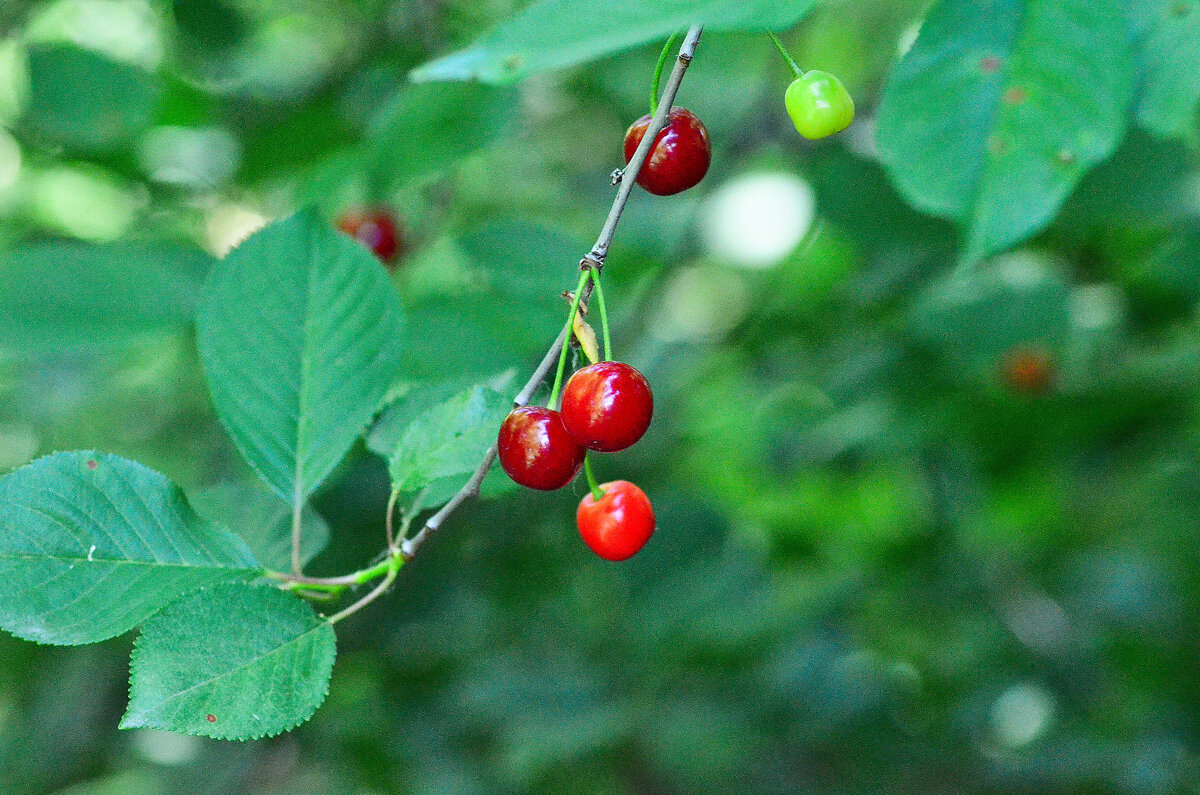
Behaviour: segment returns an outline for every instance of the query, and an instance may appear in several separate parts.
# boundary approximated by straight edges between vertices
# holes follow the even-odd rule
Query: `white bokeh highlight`
[[[796,175],[785,173],[759,173],[740,176],[725,183],[706,202],[703,209],[701,231],[704,243],[711,256],[725,263],[746,268],[766,268],[776,264],[796,249],[812,226],[815,210],[814,194],[809,184]]]

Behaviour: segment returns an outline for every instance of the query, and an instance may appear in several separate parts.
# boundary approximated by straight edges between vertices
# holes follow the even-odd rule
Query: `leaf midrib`
[[[178,562],[166,562],[153,560],[135,559],[120,559],[77,557],[53,555],[19,554],[0,553],[0,561],[31,561],[45,560],[88,564],[103,563],[118,565],[145,566],[191,569],[213,569],[227,571],[238,571],[250,573],[261,573],[263,568],[247,568],[229,565],[201,565]]]

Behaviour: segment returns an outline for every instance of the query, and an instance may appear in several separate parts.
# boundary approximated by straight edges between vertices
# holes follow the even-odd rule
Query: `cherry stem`
[[[768,31],[767,34],[778,50],[793,72],[795,77],[801,77],[804,73],[803,69],[796,63],[779,38],[775,33]]]
[[[561,348],[555,379],[547,406],[551,408],[555,407],[562,383],[568,351],[570,347],[569,342],[573,327],[573,323],[585,288],[594,271],[591,267],[586,267],[575,292],[569,314],[566,322],[567,336]]]
[[[652,86],[650,109],[651,117],[657,112],[659,100],[661,77],[664,70],[665,64],[672,52],[675,44],[680,34],[676,30],[667,41],[661,51],[655,70]]]
[[[591,466],[590,454],[585,454],[584,463],[584,468],[587,481],[594,501],[598,502],[603,498],[604,494],[597,482]]]
[[[601,283],[601,274],[595,271],[592,283],[596,296],[598,309],[601,321],[603,342],[604,347],[602,360],[607,361],[611,360],[611,344],[610,331],[603,290]]]

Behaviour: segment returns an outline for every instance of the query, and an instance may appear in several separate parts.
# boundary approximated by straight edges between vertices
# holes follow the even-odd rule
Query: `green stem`
[[[549,400],[547,404],[549,408],[554,408],[562,383],[568,351],[573,330],[573,322],[584,290],[593,273],[593,269],[589,268],[583,272],[577,287],[566,323],[567,332],[561,349],[555,379]]]
[[[679,31],[675,31],[667,41],[660,54],[656,67],[652,85],[651,107],[650,114],[653,117],[657,110],[661,79],[665,64],[673,50],[674,45],[678,39],[679,35]]]
[[[770,38],[797,78],[802,76],[804,72],[792,57],[776,34],[768,31],[767,34]]]
[[[403,558],[399,556],[390,557],[385,561],[386,567],[386,575],[381,583],[360,599],[327,619],[330,624],[335,624],[341,620],[357,612],[383,594],[394,581],[400,569],[403,565]]]
[[[388,571],[393,559],[400,559],[397,557],[390,556],[376,565],[359,571],[354,574],[355,584],[364,584],[374,579]]]
[[[338,595],[350,586],[340,585],[306,584],[292,582],[288,582],[280,586],[286,590],[296,591],[301,592],[307,595],[311,593],[320,593],[325,594],[331,597]]]
[[[601,283],[601,274],[597,271],[594,276],[593,280],[601,322],[604,348],[603,353],[603,360],[607,361],[611,360],[611,342],[609,325],[605,302],[604,295]]]
[[[585,475],[594,501],[597,502],[601,500],[605,493],[600,488],[593,472],[590,459],[590,455],[585,455],[584,464]]]

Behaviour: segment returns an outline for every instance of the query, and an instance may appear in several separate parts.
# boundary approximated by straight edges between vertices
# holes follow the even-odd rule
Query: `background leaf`
[[[72,348],[92,348],[177,331],[190,325],[194,317],[196,296],[204,276],[215,260],[197,248],[164,244],[119,244],[92,246],[78,243],[60,242],[29,245],[0,255],[0,349],[39,352]]]
[[[196,516],[181,491],[163,476],[139,464],[109,454],[78,451],[47,456],[0,479],[0,626],[20,637],[44,643],[70,645],[100,641],[128,631],[183,593],[214,582],[254,577],[260,568],[246,545],[233,534]]]
[[[954,275],[932,284],[914,307],[912,319],[914,336],[941,351],[955,367],[980,369],[992,374],[1005,355],[1018,346],[1029,346],[1044,351],[1055,351],[1063,342],[1068,331],[1071,290],[1065,279],[1042,259],[1024,252],[1016,252],[998,258],[968,274]]]
[[[113,60],[99,53],[66,44],[50,43],[33,45],[28,52],[30,101],[25,121],[34,131],[53,142],[87,152],[105,153],[127,144],[151,125],[159,103],[160,89],[156,80],[140,68]]]
[[[975,260],[1015,244],[1048,224],[1082,174],[1112,153],[1124,130],[1132,86],[1132,63],[1122,4],[1114,0],[943,0],[930,11],[911,50],[898,65],[885,90],[879,116],[878,141],[881,157],[901,192],[918,208],[960,221],[967,239],[964,259]]]
[[[198,592],[169,606],[147,623],[137,641],[131,663],[129,706],[120,728],[149,727],[222,739],[254,739],[284,732],[307,720],[324,700],[336,652],[333,626],[317,616],[308,604],[273,587],[231,583]]]
[[[379,114],[369,134],[373,169],[401,183],[444,170],[465,156],[506,135],[512,129],[516,116],[517,92],[474,83],[456,84],[406,85]]]
[[[223,482],[189,494],[190,501],[200,515],[220,523],[237,533],[247,544],[263,567],[279,571],[291,570],[291,532],[292,512],[291,505],[281,500],[279,496],[255,483]],[[315,510],[306,506],[302,511],[302,532],[301,559],[305,564],[327,547],[329,540],[330,530],[326,522]]]
[[[1138,120],[1147,129],[1161,136],[1194,138],[1197,120],[1197,103],[1200,99],[1200,14],[1194,3],[1184,3],[1177,0],[1133,0],[1130,5],[1134,22],[1143,32],[1140,51],[1142,72],[1141,96],[1137,109]]]
[[[401,306],[383,268],[362,245],[329,227],[310,212],[302,212],[272,224],[251,237],[212,270],[201,298],[197,319],[202,362],[217,413],[249,463],[277,493],[290,501],[294,492],[307,497],[342,458],[378,408],[400,365]]]
[[[433,508],[446,502],[460,489],[496,438],[500,424],[511,409],[512,372],[486,383],[464,388],[461,383],[425,384],[412,388],[388,407],[367,437],[368,447],[389,462],[389,474],[393,487],[410,494],[428,488],[423,498],[424,508]],[[514,485],[498,466],[494,466],[481,485],[481,496],[492,496],[512,489]]]
[[[415,81],[476,79],[492,83],[508,83],[539,72],[565,68],[652,41],[667,39],[673,32],[693,24],[704,24],[708,30],[783,30],[794,25],[814,7],[814,0],[661,0],[653,4],[634,0],[543,0],[532,5],[466,49],[434,60],[416,69],[410,77]]]
[[[495,441],[499,426],[512,408],[511,398],[487,386],[475,386],[428,408],[415,418],[400,435],[389,461],[389,473],[394,488],[402,492],[416,491],[441,478],[473,472],[487,450]]]

